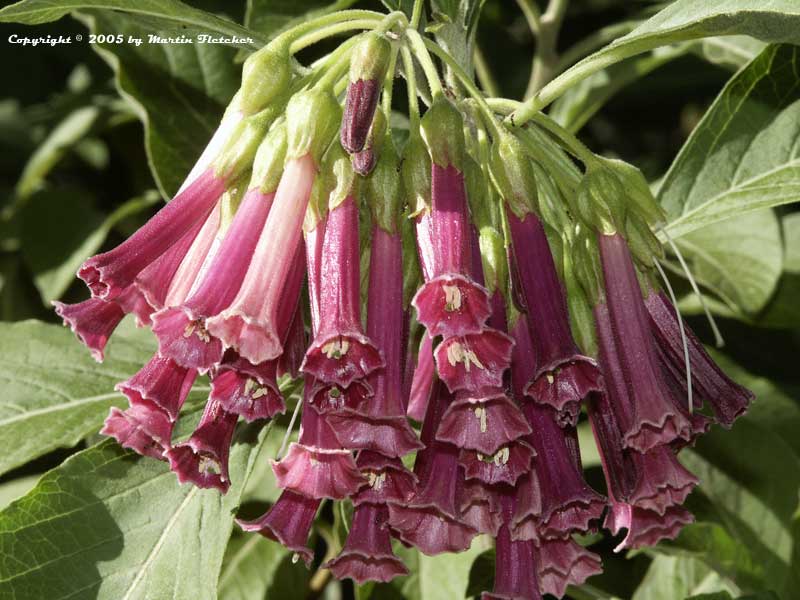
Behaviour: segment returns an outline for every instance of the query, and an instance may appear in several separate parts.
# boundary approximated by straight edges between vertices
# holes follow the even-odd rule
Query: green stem
[[[409,28],[406,33],[408,39],[425,74],[431,94],[432,98],[444,93],[438,72],[429,52],[425,42],[422,37],[416,30]]]
[[[293,54],[326,38],[357,29],[374,29],[381,21],[377,19],[359,19],[333,24],[316,30],[293,41],[290,46],[290,53]]]
[[[502,133],[493,112],[487,103],[483,95],[472,80],[454,58],[441,48],[434,41],[425,39],[424,43],[426,51],[429,50],[447,65],[461,82],[464,87],[472,98],[476,101],[481,112],[484,116],[486,123],[492,130],[493,135],[498,136]]]
[[[382,102],[382,109],[386,118],[387,128],[387,132],[391,130],[391,124],[392,102],[394,81],[396,72],[396,65],[398,53],[398,47],[394,44],[392,50],[388,67],[383,91]]]
[[[641,23],[641,21],[624,21],[626,22],[617,23],[601,28],[575,44],[563,52],[556,65],[555,69],[555,73],[560,73],[601,47],[619,37],[628,33]]]
[[[337,23],[361,19],[381,20],[385,15],[377,11],[361,10],[342,10],[321,16],[302,23],[281,33],[273,42],[281,42],[290,43],[310,32]]]
[[[406,82],[408,93],[410,131],[412,135],[419,130],[420,119],[418,95],[416,82],[415,69],[411,52],[405,44],[401,49],[404,69],[406,77]]]
[[[476,44],[473,55],[476,74],[479,82],[484,91],[491,96],[500,96],[499,86],[493,76],[490,68],[480,47]]]
[[[412,15],[410,23],[410,27],[415,30],[418,29],[421,20],[422,12],[424,5],[424,0],[415,0],[413,8]]]
[[[558,58],[556,47],[559,32],[569,0],[550,0],[545,13],[541,16],[537,38],[536,49],[532,63],[531,73],[525,97],[529,98],[551,79],[554,74]]]
[[[529,28],[534,36],[538,36],[540,27],[541,17],[540,10],[533,0],[517,0],[517,3],[525,18]]]

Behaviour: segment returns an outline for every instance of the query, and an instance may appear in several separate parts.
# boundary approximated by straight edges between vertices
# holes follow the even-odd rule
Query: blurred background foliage
[[[57,324],[51,300],[80,301],[86,290],[73,276],[84,257],[120,242],[146,220],[177,187],[201,151],[239,82],[241,54],[226,46],[169,46],[86,43],[87,28],[95,33],[145,35],[154,28],[146,16],[82,9],[75,17],[32,27],[0,23],[4,59],[0,63],[0,266],[0,320],[10,323],[28,319]],[[675,541],[644,552],[614,554],[615,540],[600,535],[584,540],[603,557],[606,572],[569,593],[575,598],[632,598],[642,600],[800,597],[800,372],[800,214],[792,205],[756,212],[720,225],[722,236],[696,235],[689,258],[718,318],[726,344],[718,356],[731,375],[757,392],[757,404],[729,433],[718,429],[684,455],[703,483],[687,503],[698,519]],[[638,165],[656,189],[684,143],[732,75],[763,50],[761,42],[734,37],[686,43],[631,58],[577,87],[553,105],[550,113],[575,132],[596,152]],[[220,567],[219,594],[226,599],[327,597],[451,599],[490,589],[494,554],[479,545],[465,555],[430,558],[403,551],[414,573],[389,585],[354,589],[351,583],[332,583],[322,570],[310,574],[274,543],[234,532]],[[515,1],[487,0],[476,37],[479,53],[500,96],[520,99],[525,93],[536,43]],[[667,3],[642,0],[571,0],[557,45],[564,58],[575,58],[626,32]],[[266,36],[309,11],[331,5],[323,0],[194,0],[186,3],[243,24]],[[82,432],[96,430],[108,403],[72,437],[54,441],[45,454],[27,462],[8,461],[0,478],[0,508],[26,493],[44,472],[60,464],[67,456],[98,441]],[[273,456],[282,435],[273,432],[255,455],[248,485],[239,491],[245,517],[257,513],[276,496],[264,457]],[[74,343],[66,333],[8,324],[3,342],[4,359],[29,337],[44,336],[56,350]],[[12,400],[29,393],[14,382],[20,366],[6,359],[0,378],[10,384],[0,396],[0,437],[4,449],[15,441],[3,421]],[[714,338],[675,262],[675,281],[693,329],[708,343]],[[84,35],[84,42],[55,47],[23,47],[5,42],[13,34]],[[342,542],[342,513],[335,505],[318,532],[321,554]],[[582,431],[588,480],[602,490],[604,482],[588,431]],[[81,366],[93,369],[91,360],[76,353],[53,353],[52,362]],[[109,382],[84,373],[88,389],[111,389]],[[339,0],[332,6],[376,8],[379,2]],[[300,59],[314,58],[334,42],[304,52]],[[119,356],[121,341],[112,342],[112,368]],[[49,436],[42,427],[29,433],[41,441]],[[0,581],[0,598],[14,597]],[[14,522],[12,506],[5,523]]]

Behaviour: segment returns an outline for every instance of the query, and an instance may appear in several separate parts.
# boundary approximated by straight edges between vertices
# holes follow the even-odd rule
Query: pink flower
[[[503,376],[511,361],[511,353],[514,342],[506,333],[487,328],[482,331],[462,336],[445,338],[436,348],[434,354],[439,375],[453,393],[460,391],[479,393],[489,389],[501,388],[503,384]]]
[[[220,365],[211,379],[211,391],[210,398],[219,402],[226,411],[237,414],[249,422],[259,419],[271,418],[284,412],[286,408],[276,380],[276,360],[254,365],[234,354],[230,360],[226,360]]]

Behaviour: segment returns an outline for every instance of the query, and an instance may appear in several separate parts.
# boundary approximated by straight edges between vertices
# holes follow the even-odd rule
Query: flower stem
[[[429,52],[425,42],[422,37],[416,30],[409,28],[407,31],[407,37],[426,76],[430,90],[433,99],[440,94],[444,94],[438,72]]]
[[[491,96],[500,96],[500,90],[483,53],[480,47],[476,44],[473,57],[476,74],[479,82],[484,91]]]
[[[386,76],[386,80],[384,86],[382,100],[382,109],[385,115],[387,124],[387,131],[391,131],[391,124],[392,102],[394,82],[396,71],[396,66],[398,53],[398,49],[397,45],[393,45]]]
[[[413,8],[412,15],[410,23],[410,27],[415,30],[418,29],[421,19],[422,12],[424,5],[424,0],[415,0]]]
[[[381,21],[377,19],[358,19],[329,25],[302,36],[293,41],[290,46],[290,53],[294,54],[305,48],[314,44],[326,38],[357,29],[374,29]]]
[[[545,84],[553,77],[558,60],[556,46],[559,32],[569,0],[550,0],[546,10],[541,16],[538,29],[536,49],[532,63],[531,72],[525,98],[531,97]]]
[[[412,56],[408,47],[404,46],[401,49],[408,93],[409,113],[410,126],[409,128],[412,135],[419,130],[420,119],[418,95],[416,82],[415,69]]]
[[[283,32],[274,41],[293,42],[310,32],[326,27],[333,24],[362,19],[381,20],[384,16],[381,12],[366,10],[343,10],[330,13],[300,24]]]

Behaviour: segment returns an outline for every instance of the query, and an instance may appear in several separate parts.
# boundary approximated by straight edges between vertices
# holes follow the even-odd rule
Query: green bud
[[[463,160],[465,152],[464,127],[463,118],[460,112],[452,102],[443,95],[439,95],[434,100],[431,106],[421,120],[420,127],[422,136],[428,148],[432,161],[442,167],[454,166],[458,170],[463,172]]]
[[[520,141],[510,134],[506,133],[496,140],[492,148],[490,163],[492,178],[503,199],[518,218],[524,219],[525,215],[536,211],[538,194],[536,181],[531,163]]]
[[[508,260],[503,235],[493,227],[481,227],[479,234],[479,244],[486,287],[491,294],[498,289],[505,291],[508,279]]]
[[[358,182],[355,171],[353,169],[349,154],[348,155],[338,142],[332,146],[325,158],[326,165],[330,165],[330,170],[333,174],[334,186],[330,193],[328,200],[328,208],[332,210],[340,204],[348,197],[355,196],[357,193],[356,186]]]
[[[599,168],[592,168],[585,174],[571,203],[573,212],[585,225],[608,235],[612,234],[621,229],[624,223],[625,213],[623,200],[625,196],[625,190],[617,177],[607,169]]]
[[[258,187],[262,193],[267,194],[276,191],[283,170],[287,146],[286,123],[282,121],[273,126],[257,150],[253,164],[253,171],[250,183],[251,188]]]
[[[429,209],[431,205],[431,160],[427,148],[419,135],[413,134],[406,144],[402,166],[402,177],[407,197],[407,202],[411,211],[410,217],[416,216]]]
[[[243,119],[231,133],[226,144],[213,164],[216,175],[230,180],[239,178],[243,173],[251,168],[256,153],[264,137],[266,131],[273,119],[274,110],[267,109],[257,114]]]
[[[635,212],[652,225],[664,222],[666,218],[666,214],[653,195],[649,185],[640,170],[634,166],[624,161],[598,157],[607,167],[617,175],[627,193],[628,209]]]
[[[318,166],[322,156],[338,133],[341,120],[341,108],[332,92],[327,89],[312,88],[295,94],[289,101],[286,111],[288,143],[287,154],[288,159],[299,158],[310,153]]]
[[[253,114],[261,110],[265,107],[288,88],[292,78],[291,57],[288,44],[282,41],[272,43],[252,54],[245,60],[242,75],[240,106],[245,115]]]
[[[628,219],[625,230],[624,235],[633,256],[641,265],[648,267],[654,267],[654,260],[663,258],[664,254],[662,245],[645,220],[636,214],[631,214]]]
[[[360,80],[376,80],[382,82],[386,74],[391,57],[392,47],[390,42],[383,34],[372,32],[364,35],[361,41],[356,45],[351,56],[349,73],[351,83]]]
[[[400,170],[399,156],[390,137],[386,141],[375,168],[365,183],[364,190],[366,200],[371,209],[374,222],[383,229],[392,234],[397,231],[397,221],[404,202]]]
[[[567,301],[569,311],[571,328],[580,349],[589,356],[597,356],[597,349],[596,328],[594,319],[593,308],[583,287],[578,280],[573,267],[571,253],[567,252],[563,256],[563,267]]]

